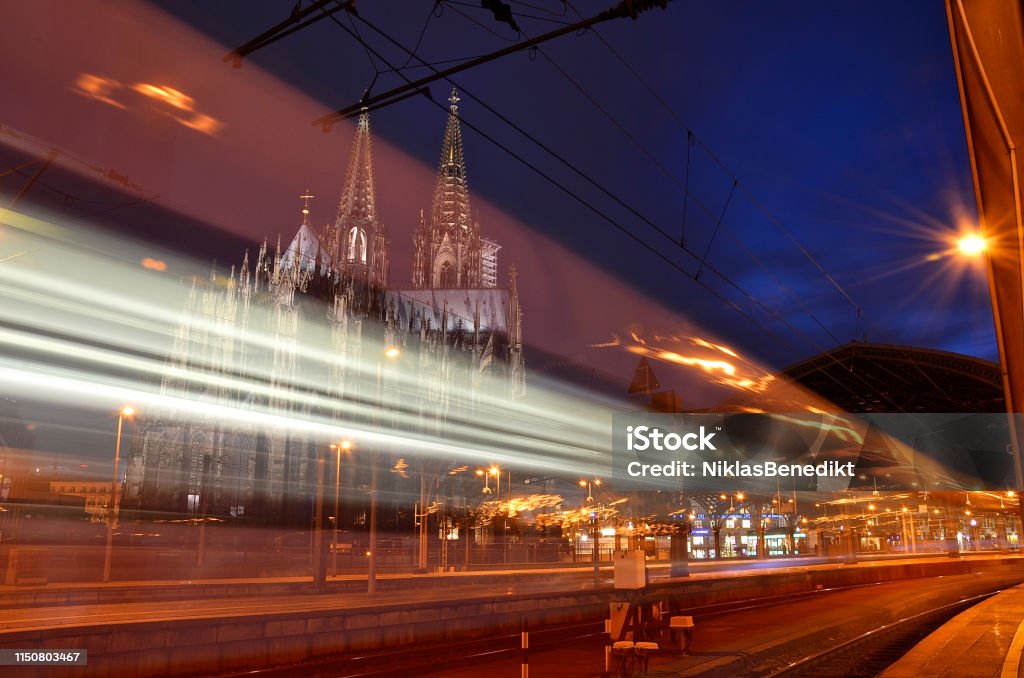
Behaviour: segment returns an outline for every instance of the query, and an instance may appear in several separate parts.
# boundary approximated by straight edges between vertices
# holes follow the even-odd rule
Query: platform
[[[549,575],[496,582],[490,572],[487,576],[465,576],[458,590],[436,586],[450,577],[409,575],[411,588],[384,590],[372,596],[351,591],[272,595],[257,582],[236,582],[249,596],[231,596],[228,582],[163,583],[152,592],[181,589],[202,594],[174,600],[72,604],[40,604],[36,594],[45,593],[47,586],[27,593],[37,604],[4,609],[0,615],[0,648],[89,649],[89,668],[68,673],[52,667],[22,676],[74,676],[78,678],[111,675],[160,676],[171,670],[206,674],[255,668],[269,663],[301,662],[325,655],[385,647],[440,643],[518,631],[525,615],[536,628],[601,620],[617,593],[609,585],[573,578],[561,582]],[[657,580],[647,590],[653,596],[691,606],[733,602],[772,595],[782,596],[846,586],[998,571],[1021,572],[1022,557],[995,554],[989,557],[904,559],[894,561],[759,568],[739,571],[695,573],[688,578]],[[124,589],[125,583],[95,584],[78,593],[98,594],[105,588]],[[284,581],[264,585],[294,587],[300,582]],[[143,587],[136,583],[131,595],[140,595]]]
[[[1024,649],[1024,585],[1003,591],[956,616],[927,637],[902,658],[881,674],[881,678],[917,678],[921,676],[934,676],[938,678],[1016,678],[1024,673],[1021,654]]]

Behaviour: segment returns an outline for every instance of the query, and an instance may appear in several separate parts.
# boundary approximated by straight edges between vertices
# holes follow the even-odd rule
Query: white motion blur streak
[[[450,402],[475,402],[472,419],[453,417],[448,410],[434,412],[418,381],[399,365],[388,367],[388,390],[353,399],[332,396],[322,374],[282,383],[243,370],[225,371],[214,365],[179,367],[167,360],[181,322],[190,279],[205,278],[203,264],[77,223],[65,227],[39,217],[10,211],[0,227],[0,258],[25,252],[0,264],[0,295],[4,307],[0,322],[0,387],[10,396],[45,401],[59,407],[95,412],[99,421],[128,402],[146,412],[173,412],[176,416],[228,423],[256,423],[264,427],[305,433],[327,441],[345,438],[380,442],[409,453],[462,459],[468,462],[513,464],[549,474],[603,473],[610,463],[611,415],[624,404],[563,383],[532,377],[528,397],[517,399],[479,399],[469,384],[451,383]],[[261,350],[272,350],[276,339],[272,334],[216,322],[197,314],[188,321],[206,331]],[[209,392],[251,393],[259,397],[248,401],[196,396],[197,391],[166,386],[174,383],[206,386]],[[338,358],[299,337],[294,349],[298,356],[323,364]],[[348,366],[369,383],[380,379],[381,359],[372,357]],[[169,262],[168,274],[145,269],[139,262],[154,255]],[[295,414],[305,408],[337,412],[337,417]],[[436,420],[444,420],[443,437],[424,434]],[[382,356],[384,346],[364,346],[360,355]],[[395,393],[399,403],[417,402],[417,407],[395,407]],[[311,330],[327,333],[326,323]],[[398,417],[400,426],[385,425]]]

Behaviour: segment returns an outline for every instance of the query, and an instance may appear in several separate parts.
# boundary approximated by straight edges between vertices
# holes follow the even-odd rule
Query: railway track
[[[475,665],[484,662],[520,657],[520,633],[514,633],[472,640],[449,642],[427,646],[419,645],[393,650],[347,653],[307,662],[222,674],[219,678],[395,678],[408,678],[413,675]],[[767,596],[700,606],[689,606],[676,613],[691,615],[698,621],[739,611],[770,607],[806,598],[879,585],[874,582],[781,595]],[[603,630],[603,621],[590,622],[542,628],[530,632],[530,653],[537,653],[569,644],[593,643],[597,646],[603,645],[607,637]]]
[[[754,672],[750,675],[771,678],[873,678],[901,658],[920,641],[954,616],[999,592],[995,591],[967,598],[931,609],[878,627],[827,650],[803,658],[785,667],[768,672],[762,671]]]

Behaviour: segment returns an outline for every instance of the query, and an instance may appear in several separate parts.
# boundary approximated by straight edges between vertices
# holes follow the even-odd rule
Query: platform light
[[[987,246],[985,238],[979,234],[972,233],[962,236],[957,244],[960,253],[969,256],[978,256],[986,250]]]

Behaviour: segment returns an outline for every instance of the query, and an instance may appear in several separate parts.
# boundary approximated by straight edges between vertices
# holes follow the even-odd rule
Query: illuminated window
[[[364,232],[356,226],[349,230],[346,247],[346,260],[351,262],[356,261],[365,264],[367,259],[366,242],[366,237]]]

